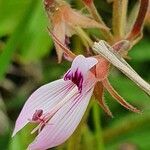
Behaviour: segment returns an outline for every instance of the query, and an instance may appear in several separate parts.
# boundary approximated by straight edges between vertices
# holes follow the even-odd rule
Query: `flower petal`
[[[26,125],[33,116],[33,115],[37,109],[38,110],[42,109],[44,113],[48,112],[51,109],[58,103],[60,102],[62,98],[66,96],[66,94],[70,92],[75,85],[70,81],[65,81],[62,79],[60,79],[45,85],[36,90],[29,98],[26,102],[16,122],[15,128],[13,134],[13,136]]]
[[[74,70],[75,72],[77,68],[81,69],[79,70],[85,73],[87,73],[87,71],[89,71],[92,67],[98,63],[97,59],[92,57],[89,57],[87,58],[82,55],[78,55],[80,56],[77,56],[74,60],[71,67],[72,72]]]
[[[65,81],[66,80],[70,80],[75,84],[76,84],[80,92],[82,91],[82,87],[84,83],[84,82],[87,78],[89,75],[90,71],[89,71],[93,66],[97,64],[98,60],[97,62],[97,59],[92,57],[86,58],[82,55],[80,55],[76,57],[72,63],[72,66],[71,67],[64,76]]]
[[[71,67],[65,75],[67,75],[69,72],[75,74],[75,73],[77,70],[84,76],[86,76],[88,72],[92,67],[98,63],[97,59],[96,59],[92,57],[85,58],[83,55],[78,55],[74,60],[72,63],[72,66]]]
[[[34,150],[46,149],[57,146],[61,144],[67,140],[69,138],[76,128],[81,120],[84,113],[86,109],[90,99],[93,92],[93,87],[89,89],[89,83],[87,86],[88,88],[84,94],[76,94],[64,105],[63,105],[51,119],[48,123],[39,134],[35,140],[34,142],[29,145],[29,149]]]

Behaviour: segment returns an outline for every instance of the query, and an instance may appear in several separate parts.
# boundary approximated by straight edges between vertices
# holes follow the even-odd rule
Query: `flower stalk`
[[[93,42],[88,35],[83,29],[79,27],[75,27],[75,30],[77,34],[83,41],[84,44],[85,42],[85,46],[87,42],[87,46],[92,47],[93,43]]]
[[[95,6],[94,2],[93,1],[93,0],[90,2],[90,3],[85,0],[86,1],[83,0],[86,7],[89,12],[94,19],[101,24],[105,26],[106,26],[106,25],[102,19],[102,18],[98,12],[96,7]],[[113,39],[113,37],[110,31],[111,30],[107,30],[104,28],[105,29],[101,29],[100,31],[102,34],[103,38],[107,41],[112,43]]]
[[[101,124],[100,120],[101,114],[100,113],[99,106],[95,104],[93,104],[93,116],[95,128],[96,139],[97,143],[96,141],[97,145],[97,149],[102,150],[104,150],[104,145],[103,140],[102,136],[103,138],[102,133]]]
[[[118,0],[114,0],[113,3],[113,22],[112,20],[113,28],[113,33],[116,40],[123,38],[125,34],[125,30],[127,17],[127,12],[128,0],[124,0],[120,1]]]
[[[134,24],[130,32],[127,37],[127,41],[128,40],[132,41],[135,40],[136,37],[139,36],[139,35],[142,31],[144,23],[144,22],[148,8],[149,4],[149,0],[141,0],[140,2],[140,6],[138,15]]]

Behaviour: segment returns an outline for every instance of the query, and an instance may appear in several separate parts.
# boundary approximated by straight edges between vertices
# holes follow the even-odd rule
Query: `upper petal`
[[[78,55],[74,60],[72,63],[72,65],[70,69],[68,71],[64,76],[65,81],[66,80],[70,80],[75,84],[76,84],[80,92],[82,91],[82,87],[84,82],[87,78],[90,72],[89,71],[93,66],[97,64],[98,61],[96,61],[98,60],[92,57],[85,58],[83,55]]]
[[[58,103],[60,102],[63,97],[65,97],[66,94],[70,92],[75,85],[70,81],[65,81],[62,79],[60,79],[45,85],[36,90],[29,98],[26,102],[16,122],[15,127],[13,134],[13,136],[26,125],[33,116],[36,110],[43,110],[44,113],[48,112],[51,109]]]
[[[76,128],[81,120],[84,113],[86,109],[90,99],[93,92],[93,84],[91,84],[91,86],[87,85],[86,92],[83,94],[75,94],[66,104],[62,106],[62,108],[58,110],[58,111],[51,119],[48,123],[40,133],[35,140],[29,147],[29,149],[34,150],[46,149],[57,146],[61,144],[67,140],[69,138]]]
[[[87,58],[82,55],[78,55],[74,60],[70,69],[73,71],[76,71],[77,67],[82,73],[82,74],[86,74],[92,67],[98,63],[97,59],[92,57],[89,57]]]

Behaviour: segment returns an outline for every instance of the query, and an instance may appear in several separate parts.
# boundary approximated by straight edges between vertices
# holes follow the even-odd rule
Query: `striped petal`
[[[82,55],[80,55],[76,57],[73,62],[71,67],[64,76],[65,81],[66,80],[70,80],[75,84],[76,84],[80,92],[82,92],[84,81],[86,81],[86,80],[90,73],[89,70],[98,63],[97,59],[92,57],[86,58]]]
[[[15,128],[13,134],[13,136],[27,124],[34,114],[36,110],[38,110],[42,109],[44,111],[42,112],[47,112],[50,110],[62,100],[62,98],[66,96],[72,89],[75,85],[70,81],[65,81],[62,79],[60,79],[45,85],[36,90],[29,98],[26,102],[16,122]]]
[[[81,94],[79,93],[74,95],[69,101],[58,110],[56,114],[52,117],[48,123],[44,128],[39,134],[33,142],[29,145],[29,149],[32,150],[43,150],[57,146],[61,144],[67,140],[71,135],[77,127],[82,118],[85,111],[87,107],[93,91],[94,83],[93,85],[92,82],[90,87],[87,83],[86,92]],[[92,85],[92,89],[91,87]]]
[[[71,70],[75,72],[78,68],[80,71],[80,73],[81,71],[83,75],[86,75],[89,70],[95,65],[98,63],[97,59],[92,57],[89,57],[87,58],[82,55],[78,55],[74,60],[70,69]]]

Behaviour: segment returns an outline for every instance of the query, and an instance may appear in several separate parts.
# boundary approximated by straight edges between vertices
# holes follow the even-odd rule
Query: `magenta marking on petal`
[[[36,109],[35,113],[34,113],[32,118],[30,122],[33,123],[44,123],[42,124],[46,123],[48,118],[47,119],[47,114],[43,114],[43,110],[41,109],[37,110]]]
[[[98,63],[97,59],[91,57],[87,58],[86,58],[82,55],[78,55],[73,61],[71,67],[64,76],[64,79],[65,81],[68,80],[72,81],[78,88],[79,93],[81,93],[83,90],[83,85],[86,77],[87,79],[88,75],[88,74],[91,68]]]
[[[24,127],[27,123],[32,122],[32,117],[36,110],[42,109],[44,113],[46,113],[58,103],[61,101],[61,98],[64,98],[67,93],[71,91],[74,86],[75,88],[75,85],[70,81],[66,81],[66,83],[63,79],[59,79],[61,80],[55,81],[53,82],[45,85],[41,87],[32,94],[27,101],[24,106],[16,122],[14,131],[12,136],[13,136]]]
[[[41,109],[38,110],[37,109],[33,115],[32,120],[33,121],[38,121],[41,116],[42,116],[43,112],[43,110]]]
[[[65,74],[64,79],[65,81],[70,80],[72,75],[70,74],[71,70],[67,70],[69,71]]]
[[[34,123],[38,124],[38,126],[34,128],[31,132],[31,134],[35,133],[37,130],[39,134],[40,133],[44,127],[48,124],[48,122],[51,118],[53,115],[48,113],[44,114],[43,115],[43,110],[41,109],[38,110],[37,109],[33,115],[32,119],[30,120],[29,118],[30,123]]]
[[[75,84],[76,84],[80,93],[82,92],[83,77],[83,76],[81,72],[80,72],[78,68],[77,68],[75,72],[73,72],[70,70],[65,74],[64,78],[65,82],[66,80],[70,80]]]

